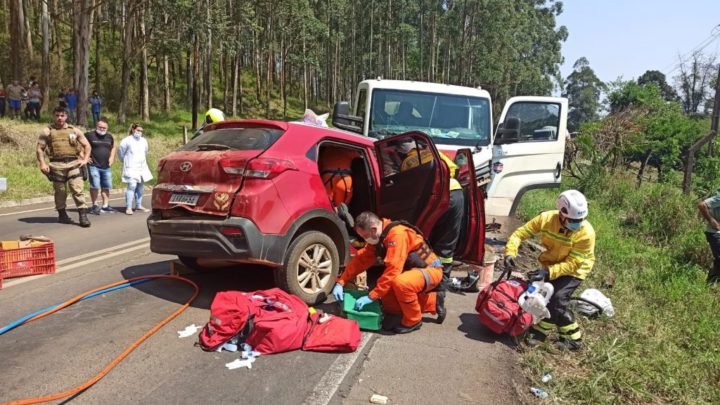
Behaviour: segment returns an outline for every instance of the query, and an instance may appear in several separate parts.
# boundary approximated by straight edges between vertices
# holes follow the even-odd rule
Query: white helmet
[[[580,192],[576,190],[568,190],[561,193],[558,198],[556,204],[557,209],[567,218],[579,220],[586,218],[588,214],[588,205],[585,196]]]

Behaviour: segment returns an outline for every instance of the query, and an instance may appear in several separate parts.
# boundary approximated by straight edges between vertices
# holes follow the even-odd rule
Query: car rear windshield
[[[181,147],[179,150],[184,151],[230,150],[266,150],[281,137],[284,131],[276,128],[222,128],[205,132]]]

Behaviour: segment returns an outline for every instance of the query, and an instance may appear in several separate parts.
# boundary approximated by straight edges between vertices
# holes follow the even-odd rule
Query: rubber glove
[[[368,296],[364,296],[357,299],[355,305],[355,309],[358,310],[362,310],[364,306],[370,304],[374,302],[375,301]]]
[[[528,273],[528,277],[530,281],[545,281],[548,279],[549,275],[549,271],[546,269],[542,268]]]
[[[516,265],[515,260],[515,256],[513,255],[506,255],[504,259],[504,263],[505,267],[515,267]]]
[[[343,301],[344,299],[344,289],[342,285],[338,284],[337,284],[333,287],[332,292],[333,295],[337,301]]]

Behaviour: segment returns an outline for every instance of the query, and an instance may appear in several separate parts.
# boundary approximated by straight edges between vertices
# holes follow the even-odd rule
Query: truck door
[[[521,196],[527,191],[533,189],[559,187],[563,162],[567,129],[568,101],[564,98],[524,96],[511,98],[504,106],[495,135],[493,150],[493,176],[487,192],[488,196],[485,208],[488,215],[507,216],[515,212]]]
[[[378,212],[380,216],[394,220],[407,220],[420,228],[425,235],[429,235],[435,222],[449,206],[449,171],[446,165],[442,164],[438,151],[428,136],[420,132],[408,132],[376,141],[375,145],[381,179],[378,194]]]
[[[484,205],[485,201],[482,188],[478,186],[478,179],[474,170],[473,155],[471,149],[461,149],[457,151],[454,161],[458,167],[458,171],[456,177],[462,185],[464,191],[466,212],[464,218],[463,228],[461,232],[461,238],[456,249],[455,257],[459,258],[466,262],[482,265],[483,261],[485,241],[485,212]]]

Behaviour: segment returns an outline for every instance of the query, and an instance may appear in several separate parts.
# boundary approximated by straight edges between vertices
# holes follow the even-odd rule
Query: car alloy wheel
[[[318,243],[308,246],[300,256],[298,263],[297,270],[298,283],[304,292],[310,294],[314,294],[323,289],[332,279],[332,260],[331,255],[327,248],[321,244]]]

